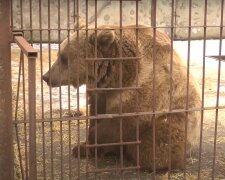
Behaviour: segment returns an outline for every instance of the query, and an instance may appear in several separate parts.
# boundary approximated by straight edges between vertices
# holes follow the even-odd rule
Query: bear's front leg
[[[86,142],[84,142],[80,144],[80,157],[85,157],[86,155]],[[72,153],[73,157],[77,158],[78,156],[78,145],[77,145],[73,148]]]

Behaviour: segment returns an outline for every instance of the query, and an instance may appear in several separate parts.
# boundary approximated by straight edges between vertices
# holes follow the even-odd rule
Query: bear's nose
[[[48,83],[49,79],[49,78],[46,74],[42,76],[43,80]]]

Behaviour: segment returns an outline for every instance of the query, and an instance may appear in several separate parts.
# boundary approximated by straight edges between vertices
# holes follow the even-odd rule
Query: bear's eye
[[[68,57],[62,56],[61,57],[61,62],[63,65],[67,65],[68,63]]]

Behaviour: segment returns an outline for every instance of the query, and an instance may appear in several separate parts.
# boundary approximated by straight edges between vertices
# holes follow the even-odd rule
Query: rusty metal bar
[[[207,55],[209,56],[204,56],[206,57],[213,58],[211,59],[219,60],[220,58],[221,61],[225,61],[225,55],[215,56],[217,55]]]
[[[68,178],[69,180],[72,179],[72,169],[71,152],[71,121],[68,121],[68,151],[69,149],[68,155],[69,153],[68,161],[69,167]],[[68,111],[70,114],[71,110],[71,89],[70,87],[71,79],[70,77],[71,71],[70,67],[71,59],[69,55],[67,56],[68,60],[68,65],[67,63],[68,71],[68,75],[67,79],[68,85],[67,87],[68,91]],[[71,33],[70,26],[70,1],[68,0],[66,0],[66,11],[67,9],[66,18],[66,23],[68,30],[67,29],[68,44],[69,49],[71,45],[71,38],[70,31]]]
[[[138,90],[143,88],[141,87],[123,87],[119,88],[87,88],[87,92],[91,92],[102,91],[117,91],[132,90]]]
[[[23,93],[23,114],[25,122],[27,118],[27,114],[26,111],[27,113],[26,102],[26,95],[25,91],[26,93],[25,86],[25,74],[24,59],[24,55],[21,50],[21,55],[20,59],[21,58],[22,74],[22,81],[23,87],[22,85]],[[25,177],[27,180],[28,176],[28,148],[27,143],[28,145],[27,140],[27,125],[28,124],[24,123],[24,128],[23,126],[24,131],[25,141],[24,146],[25,144],[25,150],[24,154],[25,160],[25,171],[26,175]],[[17,109],[16,110],[17,112]]]
[[[221,72],[221,56],[220,58],[222,51],[222,45],[223,31],[223,27],[220,28],[219,51],[219,55],[218,70],[217,87],[216,100],[216,104],[217,108],[219,106],[220,90]],[[217,140],[218,122],[219,111],[220,110],[216,109],[215,120],[215,126],[214,139],[213,158],[212,175],[212,179],[214,179],[215,173],[216,160],[217,146]],[[221,0],[221,6],[220,19],[220,25],[223,25],[224,13],[224,0]]]
[[[204,95],[205,97],[205,65],[206,43],[206,36],[207,28],[206,30],[207,22],[207,4],[208,0],[205,0],[204,5],[204,33],[203,38],[204,36],[203,45],[203,60],[202,64],[203,69],[202,76],[202,97],[201,102],[202,100],[201,107],[204,108],[204,104],[205,100]],[[202,110],[201,113],[200,131],[200,140],[199,144],[198,165],[198,179],[201,179],[201,169],[202,155],[202,151],[203,135],[203,128],[204,114],[204,110]]]
[[[156,71],[155,67],[156,51],[156,20],[156,16],[157,0],[152,0],[151,3],[151,25],[153,28],[153,51],[152,55],[153,67],[153,82],[152,86],[153,90],[153,107],[149,107],[152,108],[153,113],[155,113],[155,104],[156,100],[155,93],[156,92],[155,87],[155,81]],[[153,160],[152,158],[153,166],[153,179],[157,178],[156,177],[156,162],[155,164],[156,158],[156,151],[155,147],[156,141],[156,131],[155,118],[155,114],[153,114],[152,119],[152,123],[153,129],[152,133],[153,137],[153,150],[152,154]]]
[[[78,156],[77,169],[77,178],[80,179],[80,170],[81,172],[80,165],[80,120],[78,120],[77,123],[77,145],[78,151],[77,158]],[[81,62],[80,58],[78,58],[77,79],[77,88],[78,86],[77,91],[77,111],[80,112],[80,102],[79,100],[80,98],[79,93],[80,95],[79,89],[80,83],[79,78],[80,60]],[[80,26],[79,21],[79,4],[80,4],[79,0],[76,0],[77,2],[77,7],[76,5],[77,16],[76,21],[77,19],[77,29],[78,27],[77,34],[77,42],[78,46],[77,48],[79,49],[80,36],[79,29]],[[78,52],[77,56],[79,57],[79,51]],[[74,0],[74,6],[75,4],[75,0]],[[75,16],[74,19],[75,21]]]
[[[222,109],[220,110],[225,109],[225,106],[211,106],[213,107],[197,108],[189,108],[188,110],[182,109],[175,109],[171,111],[166,112],[166,111],[142,112],[127,113],[117,114],[100,114],[97,116],[87,116],[71,117],[57,118],[47,119],[41,120],[43,119],[37,119],[36,122],[38,123],[45,122],[49,122],[53,120],[56,121],[63,121],[78,120],[96,119],[104,119],[124,117],[138,116],[149,115],[161,115],[172,114],[188,112],[211,110]],[[24,123],[29,123],[29,121],[26,121],[18,120],[18,122],[13,121],[14,125],[15,123],[19,124]]]
[[[14,170],[13,159],[14,159],[13,152],[13,142],[12,119],[12,100],[11,77],[11,63],[10,58],[11,60],[10,49],[10,37],[11,33],[10,24],[10,1],[0,0],[0,26],[1,24],[0,33],[0,171],[1,179],[7,179],[11,180],[14,179],[14,175],[13,170]]]
[[[17,122],[18,114],[17,108],[18,110],[19,96],[20,84],[22,64],[23,54],[21,50],[20,55],[20,61],[18,77],[17,89],[16,98],[16,105],[15,110],[16,108],[15,115],[15,122]],[[22,179],[26,179],[24,177],[24,170],[22,162],[22,157],[21,152],[20,145],[19,130],[17,125],[15,125],[15,129],[17,145],[19,158],[20,164],[20,170],[22,178]],[[26,171],[27,169],[27,161],[26,159],[25,165]],[[27,158],[27,153],[25,152],[25,158]],[[26,152],[26,143],[25,145],[25,150]],[[23,120],[26,121],[26,119]],[[25,122],[24,125],[26,124]],[[28,177],[27,175],[26,178]]]
[[[30,42],[33,43],[33,28],[32,15],[33,17],[32,10],[32,0],[29,0],[29,8],[30,16],[29,14],[30,19],[29,17],[30,29]]]
[[[135,66],[136,76],[136,82],[135,87],[138,87],[139,85],[139,69],[138,71],[139,66],[139,62],[137,60],[135,63],[136,68]],[[139,119],[136,119],[136,141],[139,141],[140,137],[140,132]],[[140,166],[140,144],[137,144],[136,147],[137,154],[136,155],[137,160],[136,165],[139,166]],[[136,29],[136,43],[135,41],[136,47],[136,56],[139,56],[139,48],[138,44],[139,36],[138,30],[140,29]],[[138,13],[139,11],[138,0],[136,0],[136,27],[140,26],[139,25],[139,23],[138,19],[139,13]],[[138,114],[138,107],[140,102],[139,98],[139,94],[137,90],[136,92],[136,111]],[[138,180],[140,179],[140,170],[138,167],[137,172],[137,176],[136,176]]]
[[[154,26],[149,27],[145,26],[141,26],[137,28],[138,27],[132,26],[125,26],[122,28],[118,27],[108,28],[110,30],[117,30],[124,29],[122,30],[131,29],[152,29],[153,27]],[[47,31],[51,30],[54,31],[54,30],[56,31],[61,30],[59,31],[68,30],[66,31],[71,30],[76,30],[78,29],[70,28],[59,28],[61,29],[55,28],[41,28],[43,29],[37,28],[33,28],[32,30],[34,31],[38,31],[42,30],[43,31]],[[31,31],[31,29],[32,28],[28,28],[24,29],[23,28],[19,29],[13,29],[13,31],[22,31],[24,32]],[[218,28],[225,27],[225,26],[215,25],[208,25],[207,28]],[[189,27],[191,26],[185,25],[183,26],[176,26],[176,28],[183,29],[191,28]],[[202,25],[192,25],[191,27],[194,28],[203,28],[207,26]],[[87,29],[90,30],[104,30],[104,28],[100,27],[96,28],[96,29],[91,27]],[[159,26],[156,28],[163,29],[168,28],[172,28],[172,26]],[[85,31],[87,30],[84,29],[79,29]]]
[[[25,55],[29,58],[36,58],[38,54],[37,52],[39,52],[33,48],[22,36],[14,36],[14,40],[21,49]]]
[[[172,84],[173,80],[173,54],[174,56],[173,49],[174,32],[174,4],[175,4],[174,0],[172,0],[171,11],[171,44],[170,61],[170,69],[169,74],[170,72],[169,91],[169,111],[173,110],[172,109],[173,103],[172,105],[173,99],[173,95],[172,97],[173,92],[173,88]],[[172,134],[171,130],[172,132],[171,128],[172,130],[171,123],[171,118],[172,117],[168,116],[169,126],[169,169],[168,167],[169,171],[169,177],[170,175],[171,168],[172,154],[172,142],[171,135]]]
[[[123,154],[124,148],[122,144],[123,142],[123,120],[121,117],[119,120],[119,131],[120,147],[120,170],[122,177],[123,180],[124,178],[124,171],[122,169],[124,166]],[[120,0],[119,5],[119,14],[120,19],[119,24],[120,29],[119,38],[119,58],[122,58],[123,54],[122,53],[122,44],[123,38],[122,40],[123,32],[123,21],[122,17],[123,15],[122,4],[123,6],[122,0]],[[119,61],[119,87],[122,88],[123,86],[122,82],[123,78],[122,65],[123,67],[122,61]],[[119,102],[119,114],[122,114],[123,109],[122,104],[122,93],[120,90]]]
[[[47,21],[48,29],[49,29],[47,33],[48,37],[48,61],[49,69],[50,69],[52,64],[51,57],[51,42],[50,44],[51,38],[51,17],[50,19],[51,13],[51,7],[50,0],[47,0],[47,15],[48,13]],[[50,164],[51,172],[50,170],[51,178],[52,179],[54,179],[54,146],[53,141],[54,137],[53,132],[53,121],[51,121],[50,124],[50,156]],[[51,71],[49,71],[50,83],[49,90],[49,94],[50,104],[49,102],[50,110],[50,119],[52,119],[52,97],[51,80]]]
[[[35,84],[36,76],[36,66],[37,50],[36,50],[21,36],[14,36],[14,39],[17,44],[28,58],[28,85],[29,105],[29,124],[30,122],[29,129],[29,178],[33,180],[37,179],[37,172],[36,153],[36,82]]]
[[[41,3],[42,5],[42,0],[39,0],[39,23],[40,33],[39,31],[40,39],[40,65],[41,77],[40,77],[42,80],[43,72],[43,54],[42,37],[42,8]],[[43,122],[41,123],[42,135],[42,155],[43,153],[42,162],[43,176],[44,180],[46,179],[46,159],[45,141],[45,123]],[[44,119],[44,94],[43,81],[41,81],[41,105],[42,119]]]
[[[187,63],[187,73],[186,92],[186,105],[185,109],[188,110],[189,108],[189,88],[190,66],[190,58],[191,46],[190,48],[191,42],[191,35],[192,13],[192,0],[189,0],[189,9],[188,22],[189,26],[188,31],[188,46]],[[186,161],[187,145],[187,141],[188,121],[188,112],[185,112],[185,133],[184,150],[184,175],[184,179],[186,179]]]
[[[140,141],[137,141],[133,142],[126,142],[112,143],[98,144],[85,145],[87,146],[85,147],[90,147],[88,148],[93,147],[98,147],[113,146],[128,145],[140,144],[142,142]]]
[[[85,27],[86,31],[86,35],[85,50],[85,57],[87,60],[88,56],[88,42],[89,44],[88,39],[88,0],[86,0],[86,25]],[[86,148],[86,158],[85,156],[86,160],[86,164],[85,167],[86,173],[85,171],[86,175],[86,179],[88,179],[89,173],[88,175],[89,167],[89,162],[88,164],[89,156],[89,150],[90,149]],[[86,144],[89,144],[89,129],[88,125],[90,124],[90,120],[88,119],[86,119]],[[86,93],[86,116],[89,116],[91,112],[88,110],[90,109],[88,105],[89,100],[88,95],[88,93]],[[86,87],[88,87],[88,63],[85,63],[86,70],[85,75],[86,73]]]
[[[30,180],[36,180],[37,178],[37,171],[36,152],[36,81],[36,58],[30,57],[28,57],[28,85],[29,103],[29,122],[30,120],[29,129],[29,176]]]
[[[88,171],[87,173],[96,173],[107,172],[118,171],[118,169],[119,168],[105,168],[103,169],[96,169]],[[140,169],[140,166],[135,166],[131,167],[123,167],[119,169],[119,170],[124,171],[133,170]]]
[[[114,61],[112,60],[117,61],[132,60],[139,60],[144,57],[118,57],[120,58],[114,57],[116,58],[87,58],[84,60],[89,61]]]
[[[63,147],[64,147],[63,144],[63,125],[61,121],[60,124],[60,165],[61,175],[61,179],[63,179],[64,175],[64,171],[63,166],[64,168],[64,163],[63,152],[64,154]],[[61,30],[60,32],[61,24],[61,14],[60,12],[61,8],[61,4],[60,0],[57,1],[58,5],[58,9],[57,13],[58,21],[58,40],[59,48],[58,50],[60,53],[61,49],[60,45],[61,41]],[[59,70],[59,80],[60,84],[59,89],[59,98],[60,114],[60,118],[62,118],[62,96],[61,79],[61,70],[62,72],[61,65],[61,60],[58,62],[60,63]],[[60,56],[59,57],[60,59]]]
[[[98,27],[97,24],[97,7],[98,5],[97,0],[95,0],[95,51],[94,49],[95,54],[94,57],[97,58],[97,45],[98,47],[97,40],[97,32],[96,28]],[[98,136],[97,138],[98,132],[98,122],[97,118],[94,122],[95,126],[95,144],[97,144],[97,142]],[[97,103],[98,105],[98,95],[99,94],[95,93],[95,114],[97,117],[98,108]],[[95,146],[95,169],[99,168],[98,167],[98,150]],[[98,70],[96,66],[94,65],[95,82],[95,87],[98,88],[97,83],[98,76],[98,72],[97,72]],[[95,179],[97,179],[97,175],[95,172]],[[96,64],[99,63],[95,61],[94,63]]]

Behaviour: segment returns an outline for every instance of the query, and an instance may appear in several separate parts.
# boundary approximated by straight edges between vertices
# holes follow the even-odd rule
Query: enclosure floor
[[[79,128],[76,119],[70,122],[66,121],[62,122],[57,121],[41,123],[37,123],[37,151],[38,179],[42,179],[46,175],[46,179],[50,179],[54,176],[55,179],[68,179],[69,176],[73,177],[77,177],[78,173],[78,160],[74,158],[70,158],[72,148],[78,141],[78,130],[80,133],[80,141],[85,141],[86,133],[86,121],[80,121]],[[62,87],[61,105],[60,107],[59,88],[50,89],[44,82],[43,87],[43,95],[41,92],[41,83],[40,54],[37,60],[36,79],[37,88],[36,89],[37,118],[39,121],[43,119],[60,118],[60,112],[63,117],[69,110],[75,110],[77,106],[77,95],[76,90],[72,87]],[[216,113],[216,109],[204,111],[203,134],[201,161],[201,179],[211,179],[212,174],[215,127]],[[218,77],[218,61],[211,58],[206,58],[205,65],[205,87],[204,94],[205,107],[216,106],[217,83]],[[215,179],[225,179],[225,109],[218,110],[218,124],[216,156],[215,173]],[[202,87],[203,62],[202,53],[203,41],[191,41],[190,71]],[[12,73],[13,95],[14,114],[15,112],[18,77],[20,50],[15,46],[12,47]],[[190,154],[187,158],[187,168],[186,175],[187,179],[196,179],[198,176],[198,171],[199,143],[192,150]],[[27,115],[23,109],[28,110],[27,98],[27,59],[25,59],[25,99],[25,106],[23,103],[23,89],[22,78],[20,83],[19,104],[17,114],[17,120],[22,121],[23,119],[28,120]],[[26,163],[25,158],[27,154],[25,141],[26,143],[29,137],[23,133],[28,133],[29,124],[19,124],[18,127],[23,168],[26,173]],[[111,173],[90,174],[88,179],[118,179],[123,175],[125,179],[135,179],[137,173],[125,171],[122,175],[120,171]],[[225,63],[221,61],[220,93],[219,106],[225,106]],[[96,159],[88,159],[90,160],[80,159],[80,174],[82,180],[86,178],[85,172],[88,164],[89,170],[95,168]],[[98,168],[116,167],[120,167],[120,161],[114,157],[105,159],[98,159]],[[207,41],[206,46],[206,55],[218,55],[219,50],[219,41]],[[187,47],[188,43],[185,41],[176,41],[174,46],[187,63]],[[49,69],[48,56],[48,49],[44,45],[42,58],[43,62],[43,73]],[[80,103],[81,111],[85,112],[86,97],[84,85],[80,90]],[[140,175],[141,179],[152,179],[152,173],[140,171]],[[177,179],[183,179],[184,172],[173,172],[170,178]],[[56,59],[57,51],[57,45],[52,45],[51,56],[51,60]],[[167,179],[169,173],[163,172],[157,172],[157,179]],[[70,91],[71,101],[68,101],[68,91]],[[51,101],[49,95],[50,91],[52,95]],[[36,44],[34,48],[40,48]],[[129,162],[125,162],[125,165],[129,165]],[[42,103],[42,96],[43,98],[43,106]]]

